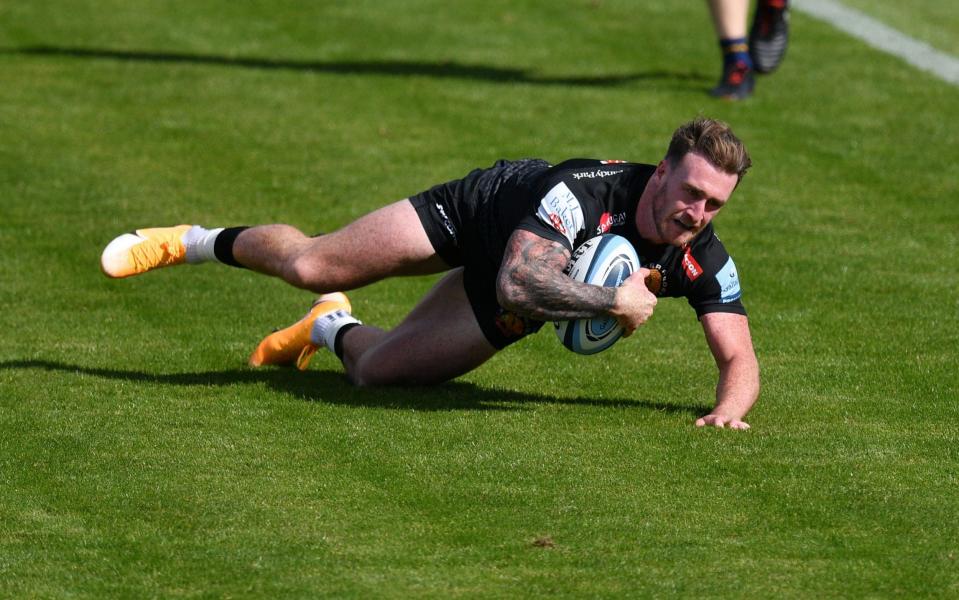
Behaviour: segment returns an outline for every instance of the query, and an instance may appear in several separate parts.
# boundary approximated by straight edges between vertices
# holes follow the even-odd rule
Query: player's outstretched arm
[[[716,390],[716,405],[710,413],[696,421],[697,426],[729,427],[736,429],[747,429],[751,426],[743,420],[758,398],[760,387],[759,368],[753,347],[746,316],[730,313],[710,313],[703,316],[701,320],[709,347],[716,361],[719,372],[719,378]]]

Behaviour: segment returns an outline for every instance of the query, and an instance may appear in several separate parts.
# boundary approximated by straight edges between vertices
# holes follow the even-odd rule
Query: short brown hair
[[[751,160],[745,147],[732,131],[729,125],[724,122],[700,116],[682,125],[674,132],[665,157],[674,167],[687,153],[694,152],[706,159],[717,168],[729,174],[738,175],[737,186],[751,165]]]

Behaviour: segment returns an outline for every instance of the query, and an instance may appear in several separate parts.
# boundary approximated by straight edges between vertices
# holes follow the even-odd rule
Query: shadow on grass
[[[470,383],[454,381],[435,386],[418,386],[359,388],[351,385],[342,373],[326,371],[300,371],[273,368],[259,369],[237,369],[191,373],[156,374],[139,371],[88,367],[46,360],[22,360],[0,361],[0,370],[28,370],[33,369],[140,383],[179,386],[228,386],[246,384],[263,384],[303,400],[350,406],[428,411],[449,410],[491,410],[500,411],[521,410],[524,405],[537,404],[579,405],[606,408],[641,409],[698,415],[708,412],[708,407],[626,398],[560,398],[544,395],[479,387]]]
[[[206,65],[330,74],[362,75],[421,76],[441,78],[477,80],[499,83],[517,83],[571,86],[615,86],[643,80],[670,80],[700,82],[709,81],[706,76],[696,73],[683,73],[663,70],[615,75],[551,77],[540,76],[523,69],[458,63],[454,61],[429,62],[423,61],[307,61],[166,52],[49,46],[40,45],[11,49],[0,49],[0,54],[65,57],[83,59],[103,59],[136,62]]]

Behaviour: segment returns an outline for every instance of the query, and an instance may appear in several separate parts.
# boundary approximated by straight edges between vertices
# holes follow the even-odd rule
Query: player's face
[[[668,160],[661,161],[657,169],[659,187],[653,196],[652,213],[658,241],[681,247],[688,243],[706,227],[728,200],[737,184],[737,175],[722,172],[700,155],[688,152],[674,167]]]

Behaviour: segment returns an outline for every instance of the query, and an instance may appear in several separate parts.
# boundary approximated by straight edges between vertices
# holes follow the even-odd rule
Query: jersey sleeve
[[[576,244],[576,240],[585,229],[585,219],[583,206],[578,198],[570,189],[565,182],[560,181],[551,187],[543,196],[540,201],[535,213],[526,217],[519,223],[518,227],[562,244],[572,251]]]
[[[697,277],[687,300],[699,318],[708,313],[721,312],[747,315],[741,300],[742,293],[739,275],[735,264],[719,240],[714,234],[704,249],[686,254],[683,258],[683,266],[687,273],[699,269],[702,273]]]

